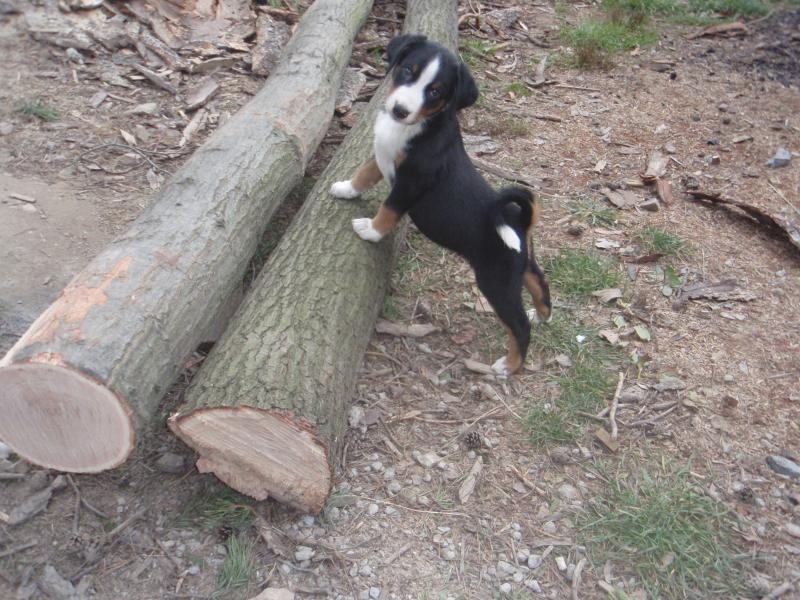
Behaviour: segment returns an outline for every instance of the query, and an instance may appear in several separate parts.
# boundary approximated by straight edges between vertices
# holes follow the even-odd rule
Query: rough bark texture
[[[204,144],[171,179],[133,226],[90,263],[69,285],[0,362],[0,437],[22,456],[34,463],[67,471],[92,472],[122,464],[133,447],[134,433],[148,423],[169,384],[216,318],[241,278],[268,220],[288,192],[300,181],[307,163],[329,126],[341,77],[349,58],[353,40],[371,8],[371,0],[317,0],[303,17],[280,62],[262,90]],[[75,387],[74,394],[62,393],[63,387]]]
[[[356,373],[371,333],[388,284],[396,235],[376,244],[361,241],[352,230],[351,221],[356,216],[371,216],[386,193],[385,183],[355,202],[333,198],[329,193],[331,183],[348,178],[371,157],[373,123],[387,91],[384,84],[317,183],[272,255],[222,338],[218,342],[185,395],[187,402],[168,422],[175,433],[200,454],[198,469],[211,472],[236,489],[260,499],[272,496],[299,509],[315,513],[323,508],[331,486],[331,464],[338,462],[348,409],[354,389]],[[405,32],[421,32],[455,50],[457,38],[456,0],[430,1],[412,0],[407,3]],[[278,445],[270,423],[278,416],[297,430],[296,440],[282,438]],[[246,431],[247,444],[236,442],[238,431]]]

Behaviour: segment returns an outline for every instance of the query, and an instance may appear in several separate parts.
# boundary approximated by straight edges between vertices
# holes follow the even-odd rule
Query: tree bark
[[[196,465],[201,472],[211,472],[235,489],[261,500],[271,496],[302,511],[317,513],[323,508],[330,492],[333,468],[338,461],[357,373],[388,284],[397,235],[376,244],[361,241],[352,230],[351,218],[372,214],[385,191],[385,184],[357,201],[335,199],[328,193],[333,182],[350,178],[354,171],[372,156],[373,125],[389,85],[384,83],[317,183],[270,258],[222,338],[217,343],[185,394],[186,403],[168,422],[173,431],[200,455]],[[404,31],[423,33],[455,50],[457,35],[456,0],[408,1]]]
[[[317,0],[305,13],[280,62],[260,92],[205,143],[169,181],[152,204],[131,227],[78,274],[0,362],[0,438],[30,462],[64,471],[95,472],[121,465],[132,450],[137,432],[148,424],[168,386],[225,306],[225,301],[240,281],[270,216],[303,175],[308,161],[329,127],[339,83],[350,56],[353,41],[371,7],[371,0]]]

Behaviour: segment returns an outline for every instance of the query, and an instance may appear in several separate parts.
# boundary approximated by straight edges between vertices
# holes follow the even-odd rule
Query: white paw
[[[527,310],[527,315],[530,322],[533,324],[549,323],[552,319],[553,314],[551,309],[550,315],[543,322],[535,308]]]
[[[383,238],[382,234],[372,227],[372,219],[366,218],[352,219],[352,225],[354,230],[359,237],[364,240],[374,242],[378,242]]]
[[[340,198],[350,199],[358,197],[359,193],[353,186],[350,180],[334,182],[330,189],[330,193],[334,196]]]
[[[511,375],[511,371],[508,366],[506,356],[504,356],[499,359],[493,363],[492,368],[495,374],[503,377],[507,377]]]

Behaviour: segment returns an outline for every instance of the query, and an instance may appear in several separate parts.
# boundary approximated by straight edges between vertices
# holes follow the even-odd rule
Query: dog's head
[[[419,123],[447,109],[458,110],[474,104],[478,96],[478,90],[474,80],[467,67],[448,50],[420,35],[403,35],[392,40],[387,47],[387,52],[392,80],[392,87],[385,103],[385,108],[396,121],[408,125]]]

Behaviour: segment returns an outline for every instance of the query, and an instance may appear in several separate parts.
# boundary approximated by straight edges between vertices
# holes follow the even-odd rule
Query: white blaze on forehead
[[[435,78],[439,71],[440,65],[440,59],[436,55],[425,67],[416,81],[397,87],[387,99],[386,104],[386,109],[391,112],[395,105],[400,105],[411,114],[404,120],[409,123],[414,122],[425,101],[425,91],[427,87]]]

